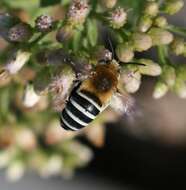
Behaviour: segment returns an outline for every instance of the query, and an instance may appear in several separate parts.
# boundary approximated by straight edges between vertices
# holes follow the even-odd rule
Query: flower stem
[[[186,37],[186,29],[184,28],[171,25],[170,24],[167,28],[168,31],[169,29],[169,31],[184,37]]]
[[[157,48],[159,60],[160,64],[163,65],[167,63],[168,54],[167,49],[167,47],[165,46],[158,46]]]

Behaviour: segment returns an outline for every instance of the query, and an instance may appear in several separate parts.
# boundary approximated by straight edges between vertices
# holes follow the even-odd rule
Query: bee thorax
[[[111,79],[105,76],[103,77],[99,77],[94,80],[94,85],[97,90],[101,92],[103,92],[107,91],[111,89],[113,85],[112,82],[112,80],[109,80]]]

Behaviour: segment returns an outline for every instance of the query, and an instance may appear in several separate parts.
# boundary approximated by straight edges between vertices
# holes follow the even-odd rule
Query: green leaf
[[[43,7],[51,6],[61,3],[61,0],[40,0],[40,6]]]
[[[74,52],[75,51],[76,51],[80,49],[81,41],[80,43],[81,37],[81,31],[79,30],[77,30],[74,35],[72,44]]]
[[[71,1],[72,0],[61,0],[61,5],[65,6],[69,4]]]
[[[27,10],[29,10],[35,8],[39,8],[39,0],[31,0],[27,1],[23,0],[4,0],[4,1],[9,7],[16,8],[21,8]]]
[[[96,20],[91,19],[90,21],[90,18],[87,22],[87,35],[90,45],[94,47],[97,43],[98,35],[97,24]]]

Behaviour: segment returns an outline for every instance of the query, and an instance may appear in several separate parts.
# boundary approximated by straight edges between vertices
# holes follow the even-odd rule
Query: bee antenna
[[[113,45],[110,38],[108,36],[108,42],[112,53],[112,57],[114,57],[115,53],[114,50]]]

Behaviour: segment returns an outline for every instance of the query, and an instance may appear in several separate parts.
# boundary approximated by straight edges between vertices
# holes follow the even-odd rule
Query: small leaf
[[[74,35],[73,40],[73,45],[72,43],[73,47],[74,52],[75,51],[79,50],[81,44],[80,39],[81,41],[81,31],[77,30]]]
[[[65,6],[69,4],[71,1],[72,0],[61,0],[61,5]]]
[[[96,20],[92,20],[92,18],[90,21],[90,18],[87,22],[87,33],[88,37],[87,35],[90,45],[94,47],[97,43],[98,35],[97,24]]]
[[[41,8],[42,7],[51,6],[61,3],[61,0],[41,0],[40,3]]]
[[[23,9],[28,10],[35,8],[35,9],[38,8],[39,8],[39,0],[32,0],[28,1],[22,0],[4,0],[7,5],[13,8],[19,8]]]

